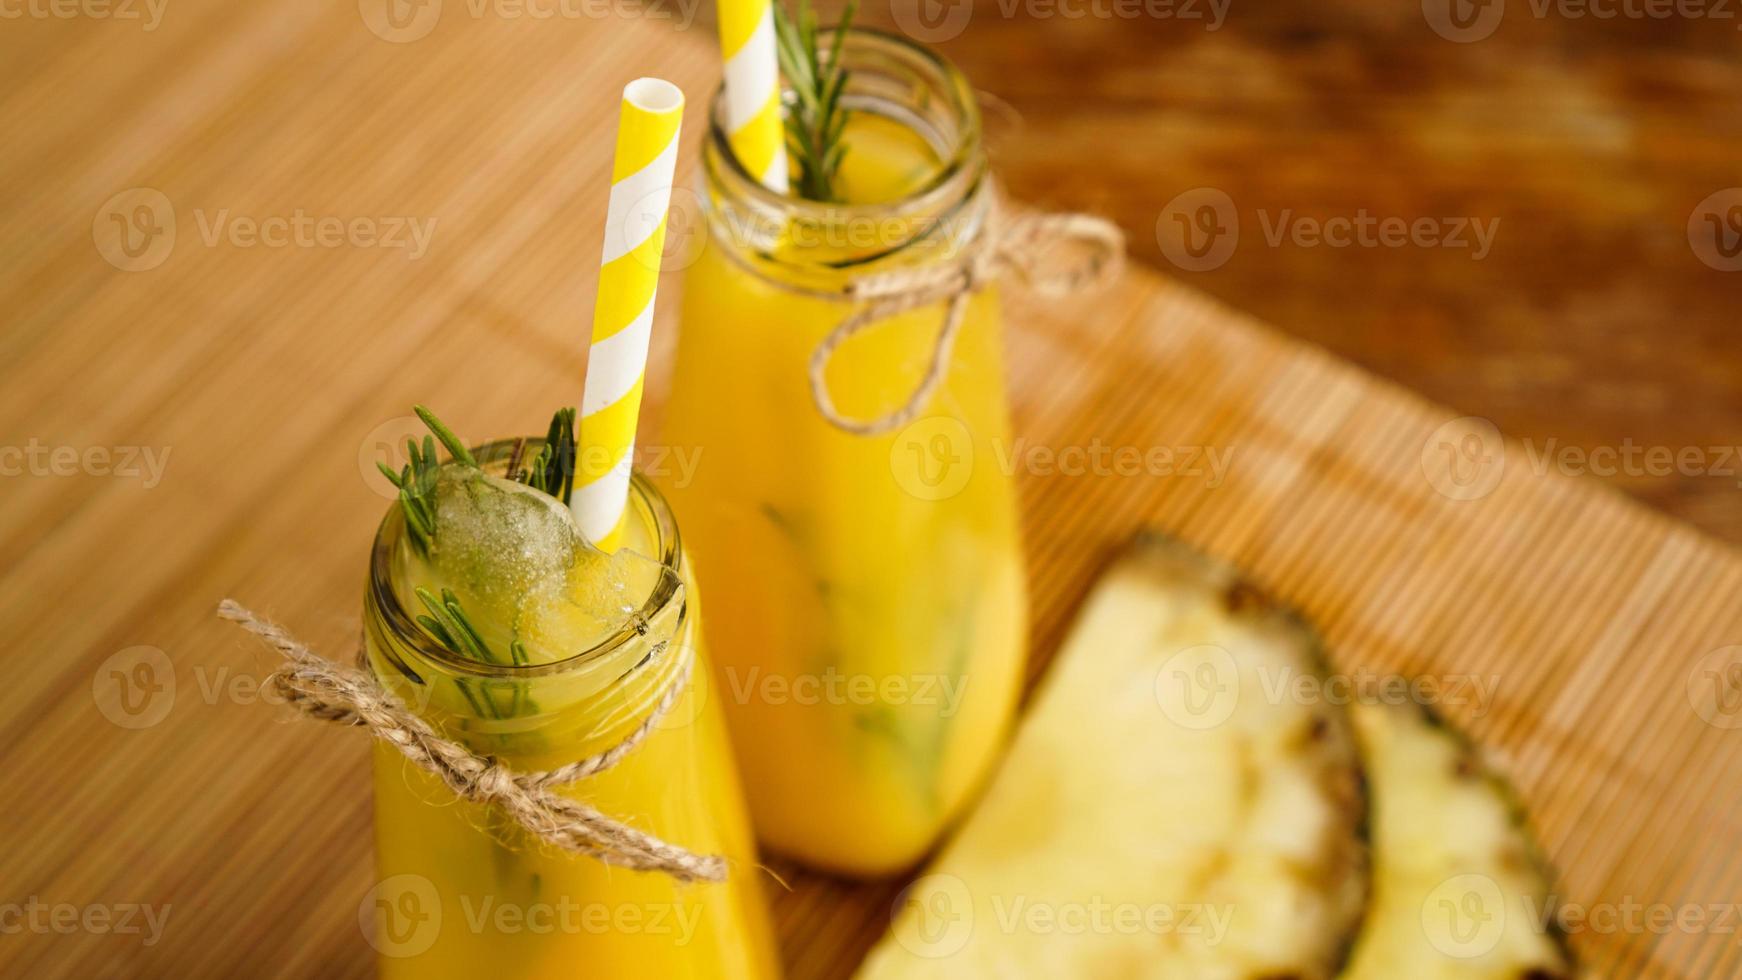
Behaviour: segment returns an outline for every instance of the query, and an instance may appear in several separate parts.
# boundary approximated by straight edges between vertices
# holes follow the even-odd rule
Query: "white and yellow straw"
[[[778,62],[772,0],[718,0],[718,21],[724,69],[724,122],[732,150],[744,168],[768,189],[784,195],[788,190],[788,174],[781,109]]]
[[[635,439],[658,277],[664,244],[684,98],[677,86],[657,78],[640,78],[625,86],[621,108],[588,367],[577,429],[578,454],[571,506],[581,532],[604,551],[615,550],[624,524]]]

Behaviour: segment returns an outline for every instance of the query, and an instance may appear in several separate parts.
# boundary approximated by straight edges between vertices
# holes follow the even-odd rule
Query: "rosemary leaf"
[[[574,480],[575,465],[578,454],[575,428],[576,408],[566,407],[554,413],[548,429],[545,443],[526,471],[514,477],[522,483],[555,497],[566,504],[570,502]]]
[[[471,651],[476,658],[491,663],[499,662],[463,610],[455,593],[450,589],[443,589],[442,602],[452,626],[454,636]]]
[[[434,434],[457,462],[467,466],[476,468],[478,464],[460,439],[450,430],[427,408],[418,404],[413,410],[417,415]],[[433,444],[426,435],[426,453],[433,456]]]
[[[499,718],[501,714],[495,710],[492,702],[488,711],[473,693],[470,684],[464,680],[457,680],[456,684],[472,708],[475,715],[483,717],[487,714],[492,717]]]
[[[836,184],[845,144],[841,141],[849,111],[841,101],[849,74],[841,61],[845,40],[858,8],[858,0],[849,0],[823,51],[816,15],[810,0],[797,0],[797,14],[789,16],[782,5],[775,4],[777,48],[781,68],[795,99],[785,120],[790,161],[796,170],[795,187],[800,197],[829,203],[839,200]]]
[[[436,619],[428,615],[418,615],[417,622],[421,625],[436,639],[445,647],[451,650],[455,648],[455,642],[444,626]]]

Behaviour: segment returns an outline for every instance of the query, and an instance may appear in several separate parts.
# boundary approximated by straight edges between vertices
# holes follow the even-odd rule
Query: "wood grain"
[[[710,33],[643,19],[531,20],[450,4],[428,37],[392,44],[365,28],[356,2],[248,4],[174,0],[156,31],[94,18],[10,20],[0,32],[1,195],[0,447],[45,450],[0,482],[0,635],[7,636],[8,709],[0,719],[0,766],[13,793],[0,815],[0,902],[170,906],[161,939],[81,929],[0,935],[0,976],[368,976],[372,955],[357,927],[357,904],[371,884],[367,754],[353,734],[294,721],[253,694],[270,658],[211,614],[226,594],[254,603],[337,657],[356,639],[366,544],[387,501],[371,469],[380,444],[410,429],[405,406],[427,399],[474,437],[538,429],[549,406],[576,398],[602,218],[613,92],[627,79],[654,70],[701,94],[717,72]],[[1538,469],[1519,445],[1466,441],[1449,412],[1166,279],[1136,271],[1117,291],[1071,308],[1026,304],[1009,326],[1017,429],[1031,447],[1179,449],[1177,473],[1073,475],[1034,461],[1022,468],[1038,677],[1100,562],[1134,528],[1156,524],[1239,563],[1320,622],[1347,667],[1492,679],[1492,703],[1448,708],[1515,776],[1572,902],[1728,903],[1742,893],[1742,734],[1695,711],[1700,673],[1742,636],[1742,560],[1726,547],[1588,481]],[[771,898],[792,977],[844,977],[879,934],[901,882],[856,885],[775,862]],[[1742,962],[1732,935],[1635,932],[1574,937],[1601,976],[1736,976]],[[248,245],[221,222],[297,215],[434,222],[427,249]],[[118,240],[106,202],[129,188],[153,188],[170,203],[177,235],[161,264],[129,272],[103,258]],[[161,650],[162,721],[133,730],[112,671]],[[158,482],[121,464],[132,448],[165,463]],[[1241,256],[1227,268],[1255,283],[1275,256]],[[1220,454],[1221,473],[1183,466],[1197,449]]]
[[[1064,16],[1096,9],[1091,0],[958,0],[972,15],[938,46],[1002,107],[992,113],[1000,172],[1018,197],[1056,207],[1096,209],[1123,224],[1136,257],[1275,326],[1466,413],[1482,415],[1535,448],[1725,447],[1742,431],[1742,365],[1734,341],[1742,273],[1716,271],[1699,260],[1687,235],[1689,216],[1709,194],[1742,185],[1734,148],[1742,143],[1742,10],[1712,7],[1715,16],[1596,16],[1622,4],[1521,0],[1485,6],[1504,12],[1489,37],[1456,44],[1431,30],[1422,10],[1452,0],[1232,0],[1217,26],[1210,0],[1124,6],[1173,16]],[[1742,543],[1741,465],[1724,465],[1713,454],[1687,472],[1622,471],[1590,474],[1733,543]],[[1447,247],[1334,247],[1268,238],[1264,220],[1320,220],[1369,215],[1497,222],[1489,252]],[[1239,247],[1215,269],[1184,268],[1169,260],[1158,245],[1157,224],[1175,196],[1203,186],[1229,194],[1241,219]],[[871,18],[895,27],[916,2],[866,3]]]

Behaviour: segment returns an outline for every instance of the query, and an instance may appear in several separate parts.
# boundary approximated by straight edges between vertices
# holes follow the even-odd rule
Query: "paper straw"
[[[788,190],[788,173],[781,111],[776,37],[771,0],[718,0],[718,21],[724,69],[725,125],[732,150],[744,168],[768,189],[784,195]]]
[[[606,551],[615,549],[624,523],[636,430],[674,171],[684,98],[677,86],[657,78],[640,78],[624,87],[588,366],[577,429],[578,455],[571,507],[583,535]]]

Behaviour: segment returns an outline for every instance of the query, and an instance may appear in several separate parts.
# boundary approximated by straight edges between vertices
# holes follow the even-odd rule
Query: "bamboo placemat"
[[[404,407],[426,399],[479,435],[541,428],[541,413],[576,398],[608,173],[612,92],[639,73],[676,79],[698,105],[717,73],[708,25],[685,32],[651,19],[533,19],[491,3],[404,6],[440,16],[385,29],[373,0],[255,4],[175,0],[154,31],[120,20],[12,20],[0,35],[4,269],[0,271],[0,446],[44,449],[0,485],[0,615],[8,656],[0,762],[11,793],[0,814],[0,902],[108,908],[112,927],[0,934],[0,976],[368,976],[373,957],[357,926],[357,904],[371,883],[367,755],[359,740],[253,702],[271,660],[211,615],[224,594],[255,603],[337,657],[356,636],[365,548],[386,501],[369,478],[375,446],[409,431]],[[1038,676],[1099,564],[1136,527],[1155,524],[1239,563],[1319,621],[1347,667],[1491,679],[1495,694],[1479,711],[1447,707],[1511,772],[1574,902],[1713,906],[1742,898],[1738,719],[1699,711],[1701,679],[1742,636],[1742,563],[1732,551],[1589,484],[1547,473],[1479,426],[1442,428],[1452,415],[1151,275],[1139,272],[1085,310],[1024,306],[1010,324],[1011,371],[1022,464]],[[847,884],[774,862],[791,889],[770,892],[792,976],[845,976],[879,933],[900,883]],[[1733,934],[1635,931],[1575,937],[1600,976],[1734,976],[1741,961]],[[424,221],[427,248],[260,246],[230,222],[302,215],[368,220],[380,237]],[[170,908],[157,943],[112,928],[133,902]],[[1066,468],[1127,446],[1146,454],[1145,474],[1087,473]],[[155,695],[126,704],[114,674],[157,662]],[[55,446],[80,452],[77,464],[56,463]]]

